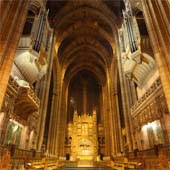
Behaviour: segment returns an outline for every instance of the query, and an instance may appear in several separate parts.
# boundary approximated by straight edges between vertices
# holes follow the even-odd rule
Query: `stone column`
[[[56,125],[56,130],[54,134],[54,138],[55,140],[54,147],[55,153],[58,157],[60,154],[60,146],[59,148],[61,141],[59,137],[60,133],[59,131],[61,130],[60,125],[60,124],[65,123],[60,121],[61,117],[61,114],[63,114],[61,111],[62,108],[61,103],[63,102],[62,99],[62,89],[63,83],[62,70],[60,66],[59,61],[57,61],[57,83],[56,88],[57,94],[55,102],[57,106],[56,106],[54,110],[55,112],[56,122],[53,123],[53,124],[55,123]],[[64,131],[64,135],[65,137],[65,133]]]
[[[58,134],[57,138],[59,143],[58,144],[58,148],[59,154],[60,156],[64,156],[64,147],[65,135],[67,123],[67,102],[68,92],[67,94],[68,90],[68,85],[66,85],[66,82],[63,82],[62,88],[62,92],[60,104],[60,110],[58,122],[59,126],[58,127]]]
[[[58,60],[58,56],[56,56],[53,63],[53,75],[56,75],[54,76],[53,77],[53,93],[51,107],[51,114],[50,118],[48,136],[47,149],[49,153],[49,154],[56,155],[54,156],[58,157],[58,142],[59,144],[58,140],[60,139],[57,138],[59,131],[58,129],[60,121],[59,122],[60,112],[60,106],[61,88],[61,69]]]
[[[117,119],[117,123],[118,135],[116,140],[118,147],[117,145],[118,150],[117,148],[117,153],[119,153],[123,151],[123,146],[122,135],[122,131],[120,121],[119,107],[118,104],[118,94],[116,93],[114,94],[115,100],[115,104],[117,108],[116,107],[117,113],[116,111]]]
[[[22,149],[28,149],[26,144],[28,141],[28,126],[24,126],[22,130],[20,142],[20,146],[18,146]]]
[[[116,120],[115,116],[116,112],[116,108],[114,104],[115,98],[113,98],[112,94],[114,86],[114,85],[111,80],[112,80],[113,73],[111,72],[111,68],[107,68],[106,73],[107,71],[107,77],[106,75],[107,81],[103,88],[102,86],[103,98],[103,105],[104,109],[103,116],[103,121],[105,132],[104,130],[105,136],[105,155],[108,156],[115,155],[117,150],[116,147],[116,140],[115,140],[117,135],[116,128]]]
[[[53,93],[51,109],[50,123],[48,135],[49,135],[48,138],[47,148],[50,154],[52,154],[58,156],[58,152],[57,145],[56,141],[58,140],[57,137],[58,132],[58,128],[57,128],[59,123],[58,119],[59,115],[58,113],[59,105],[59,97],[61,92],[60,85],[60,80],[59,68],[57,66],[56,62],[54,62],[53,73],[55,76],[53,78]],[[57,81],[56,79],[57,77]]]
[[[0,108],[1,108],[6,89],[7,87],[8,81],[15,56],[19,41],[23,28],[25,22],[27,11],[29,4],[30,1],[24,1],[18,0],[8,1],[4,0],[0,2],[1,19],[0,23],[1,24],[0,41]]]
[[[41,146],[43,142],[44,132],[45,128],[46,118],[48,102],[49,92],[50,84],[52,69],[54,53],[54,48],[55,36],[53,35],[52,43],[51,45],[49,54],[48,59],[48,65],[47,74],[45,76],[43,83],[42,92],[40,100],[40,110],[39,112],[40,116],[39,121],[38,134],[37,149],[40,150],[41,148]]]
[[[51,109],[50,124],[49,128],[48,137],[47,150],[48,150],[50,154],[55,154],[55,135],[57,128],[56,130],[57,121],[56,110],[57,104],[56,102],[57,94],[56,90],[53,90],[52,104],[51,107],[52,107]]]
[[[127,80],[128,90],[129,94],[127,95],[129,95],[130,103],[130,107],[134,105],[137,100],[137,95],[134,82],[131,80],[127,79],[126,82]]]
[[[120,142],[118,138],[119,128],[117,127],[118,123],[117,116],[117,109],[115,101],[115,87],[116,83],[115,81],[115,77],[114,75],[116,74],[115,69],[112,69],[115,67],[115,63],[116,62],[112,61],[112,64],[110,69],[108,78],[109,78],[109,82],[108,87],[109,85],[108,89],[109,87],[108,93],[109,95],[108,100],[110,104],[110,113],[109,117],[111,129],[110,128],[111,144],[111,156],[116,155],[118,149],[117,144],[119,142]],[[119,141],[116,141],[117,140]]]
[[[123,150],[122,141],[121,130],[122,132],[121,128],[120,119],[119,109],[118,100],[117,88],[118,89],[117,85],[118,83],[117,84],[118,79],[117,74],[118,70],[117,69],[117,62],[113,57],[113,61],[112,63],[110,76],[111,78],[111,108],[112,112],[111,110],[113,117],[113,121],[114,131],[112,135],[114,136],[114,151],[112,151],[114,156],[121,152]]]
[[[131,107],[133,106],[135,97],[133,93],[133,87],[131,83],[133,82],[130,80],[126,77],[125,76],[125,80],[124,80],[126,85],[125,87],[126,91],[125,89],[127,101],[128,105],[127,104],[128,110],[128,117],[129,125],[130,133],[129,135],[131,136],[130,140],[131,138],[131,142],[129,146],[130,151],[132,151],[134,149],[135,145],[134,140],[135,142],[134,136],[134,132],[132,120],[131,111]]]
[[[127,140],[128,148],[131,152],[132,149],[132,134],[131,129],[132,131],[131,126],[130,107],[128,91],[127,85],[127,81],[123,71],[122,64],[120,49],[119,45],[118,38],[116,39],[117,49],[118,49],[117,52],[117,59],[118,69],[120,81],[121,92],[122,100],[123,111],[125,124]]]
[[[2,137],[3,136],[4,136],[5,131],[4,133],[5,129],[3,127],[5,119],[5,115],[6,113],[2,111],[1,113],[0,111],[0,144],[2,144],[2,140],[3,142]]]
[[[5,134],[7,133],[7,129],[10,117],[9,118],[9,113],[5,113],[4,111],[3,115],[4,113],[3,121],[1,126],[2,130],[1,128],[0,140],[0,144],[3,145],[5,138]]]
[[[112,94],[112,101],[113,107],[112,105],[113,113],[113,117],[114,131],[115,129],[114,133],[115,147],[115,154],[116,154],[120,153],[123,149],[121,131],[123,130],[121,130],[120,119],[119,108],[118,101],[117,86],[118,85],[114,84],[115,87],[114,88],[112,91],[111,96]],[[114,81],[117,82],[117,80],[115,77]],[[114,74],[116,75],[115,72]]]
[[[107,98],[108,118],[107,124],[111,126],[106,127],[108,128],[107,131],[109,131],[110,142],[110,146],[107,148],[109,149],[108,152],[110,157],[112,153],[115,154],[117,150],[115,142],[115,140],[117,133],[115,127],[116,125],[115,120],[116,118],[114,117],[115,113],[115,109],[112,108],[114,108],[113,103],[112,91],[113,85],[111,82],[111,74],[112,76],[110,69],[110,67],[108,73],[107,77],[108,81],[107,79]]]
[[[107,91],[107,83],[106,85],[102,87],[103,97],[103,106],[104,110],[103,115],[103,123],[104,127],[105,141],[105,151],[104,155],[106,156],[110,155],[111,151],[110,149],[111,145],[111,141],[110,132],[111,131],[110,127],[111,127],[109,119],[109,115],[110,109],[108,107],[108,100],[109,102]]]
[[[167,103],[169,112],[170,112],[170,22],[169,18],[170,8],[170,2],[167,0],[161,0],[163,1],[157,0],[151,0],[153,1],[147,0],[141,0],[142,3],[144,16],[149,35],[149,36],[151,40],[151,44],[153,48],[154,55],[156,60],[162,83],[163,88]]]

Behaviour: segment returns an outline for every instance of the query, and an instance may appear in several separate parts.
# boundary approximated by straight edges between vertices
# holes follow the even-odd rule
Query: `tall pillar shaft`
[[[162,85],[166,99],[169,111],[170,113],[170,47],[170,26],[169,28],[170,22],[169,18],[170,8],[170,2],[165,0],[163,1],[157,0],[151,1],[145,0],[141,0],[143,8],[143,11],[150,38],[157,64],[159,70],[160,76],[162,83]]]
[[[132,136],[130,122],[130,110],[129,97],[127,92],[128,88],[127,90],[127,84],[125,76],[123,72],[122,63],[119,52],[118,54],[118,62],[119,76],[120,80],[121,92],[122,99],[123,111],[125,122],[126,133],[127,139],[128,148],[131,152],[132,148]]]
[[[22,32],[26,17],[27,11],[29,4],[30,1],[22,1],[18,0],[10,1],[5,1],[5,0],[0,2],[0,9],[2,18],[0,22],[1,22],[0,45],[0,108],[1,108],[3,100],[7,86],[9,77],[11,72],[12,65],[14,60],[20,37]]]
[[[132,126],[131,121],[130,108],[130,104],[129,97],[130,97],[128,93],[128,86],[126,78],[124,74],[122,64],[121,55],[119,50],[117,50],[118,64],[120,83],[121,91],[122,100],[123,110],[125,124],[127,140],[128,149],[131,151],[133,147],[132,140]],[[119,43],[117,38],[117,49],[121,49],[119,47]]]
[[[105,153],[103,154],[108,155],[110,155],[111,149],[110,150],[111,144],[111,135],[110,137],[111,129],[109,128],[113,128],[110,123],[111,119],[109,119],[109,115],[110,109],[108,106],[108,100],[109,102],[108,95],[108,91],[107,86],[108,85],[104,86],[102,90],[103,92],[103,105],[104,109],[103,116],[103,122],[105,130],[104,132],[105,134]]]
[[[51,45],[51,49],[50,53],[48,57],[48,66],[47,75],[46,73],[45,78],[43,82],[42,92],[40,105],[40,113],[39,111],[40,115],[38,131],[38,138],[37,145],[39,151],[41,148],[41,146],[43,142],[44,133],[46,120],[47,110],[49,94],[50,83],[52,70],[53,63],[54,51],[54,47],[53,49],[54,45],[55,38],[53,35],[53,40]]]
[[[59,156],[64,156],[65,152],[64,154],[65,149],[64,151],[64,145],[65,135],[67,123],[67,114],[66,110],[68,93],[67,94],[67,89],[68,89],[65,83],[66,82],[63,82],[62,89],[62,93],[60,103],[60,110],[58,114],[59,114],[58,117],[58,128],[57,126],[58,132],[56,138],[57,136],[58,145],[57,143],[57,148]]]

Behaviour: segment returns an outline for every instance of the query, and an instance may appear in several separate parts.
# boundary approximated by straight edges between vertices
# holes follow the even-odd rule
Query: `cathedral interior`
[[[128,170],[132,169],[139,170],[170,170],[170,0],[165,0],[0,0],[0,7],[0,137],[0,170],[62,170],[67,169],[74,170],[78,169],[87,170]]]

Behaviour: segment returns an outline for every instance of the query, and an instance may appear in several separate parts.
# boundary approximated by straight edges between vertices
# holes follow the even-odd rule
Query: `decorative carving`
[[[28,120],[27,120],[29,128],[31,129],[29,130],[33,130],[36,129],[37,125],[37,122],[38,116],[37,112],[34,112],[34,113],[29,116],[28,115]]]
[[[134,105],[131,109],[131,113],[133,118],[133,123],[135,128],[139,128],[143,125],[148,123],[161,118],[163,114],[169,113],[168,112],[168,108],[167,108],[165,96],[163,95],[162,90],[160,79],[159,79],[155,81],[155,82],[148,90],[144,95],[144,96],[139,99]],[[139,122],[137,121],[138,119],[139,121]]]
[[[20,116],[26,120],[27,120],[28,115],[38,111],[39,106],[40,102],[38,98],[30,87],[31,86],[26,87],[21,85],[22,84],[17,83],[17,80],[16,80],[11,77],[10,76],[9,82],[7,88],[6,94],[5,96],[3,105],[1,111],[2,111],[8,114],[12,114],[15,113],[15,114]]]
[[[71,136],[71,156],[73,160],[79,159],[82,160],[94,160],[97,158],[98,150],[97,130],[96,119],[96,111],[94,111],[92,116],[85,114],[81,116],[78,116],[77,112],[74,112],[73,124],[70,124],[68,131]]]
[[[40,103],[38,98],[35,94],[33,90],[33,89],[30,88],[29,84],[19,82],[11,77],[10,76],[9,82],[7,88],[6,95],[5,93],[4,102],[1,111],[5,113],[5,118],[4,122],[2,126],[4,133],[7,129],[7,125],[9,124],[9,120],[12,120],[21,124],[24,126],[28,126],[29,130],[33,130],[36,129],[38,116],[39,103]],[[2,142],[3,142],[5,136],[3,133],[1,137],[2,139],[1,143]]]

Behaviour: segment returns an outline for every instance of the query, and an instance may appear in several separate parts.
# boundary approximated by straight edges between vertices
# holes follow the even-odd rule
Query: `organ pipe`
[[[133,27],[133,19],[132,10],[130,6],[126,5],[126,8],[124,12],[123,10],[124,20],[124,24],[127,31],[129,41],[130,47],[130,49],[132,53],[136,51],[137,49],[135,38],[134,31],[132,25]]]
[[[47,13],[43,10],[41,10],[39,14],[37,23],[36,24],[35,40],[33,47],[33,49],[37,51],[38,53],[40,49],[43,36],[44,29],[46,20],[46,15],[47,17],[48,11]]]

